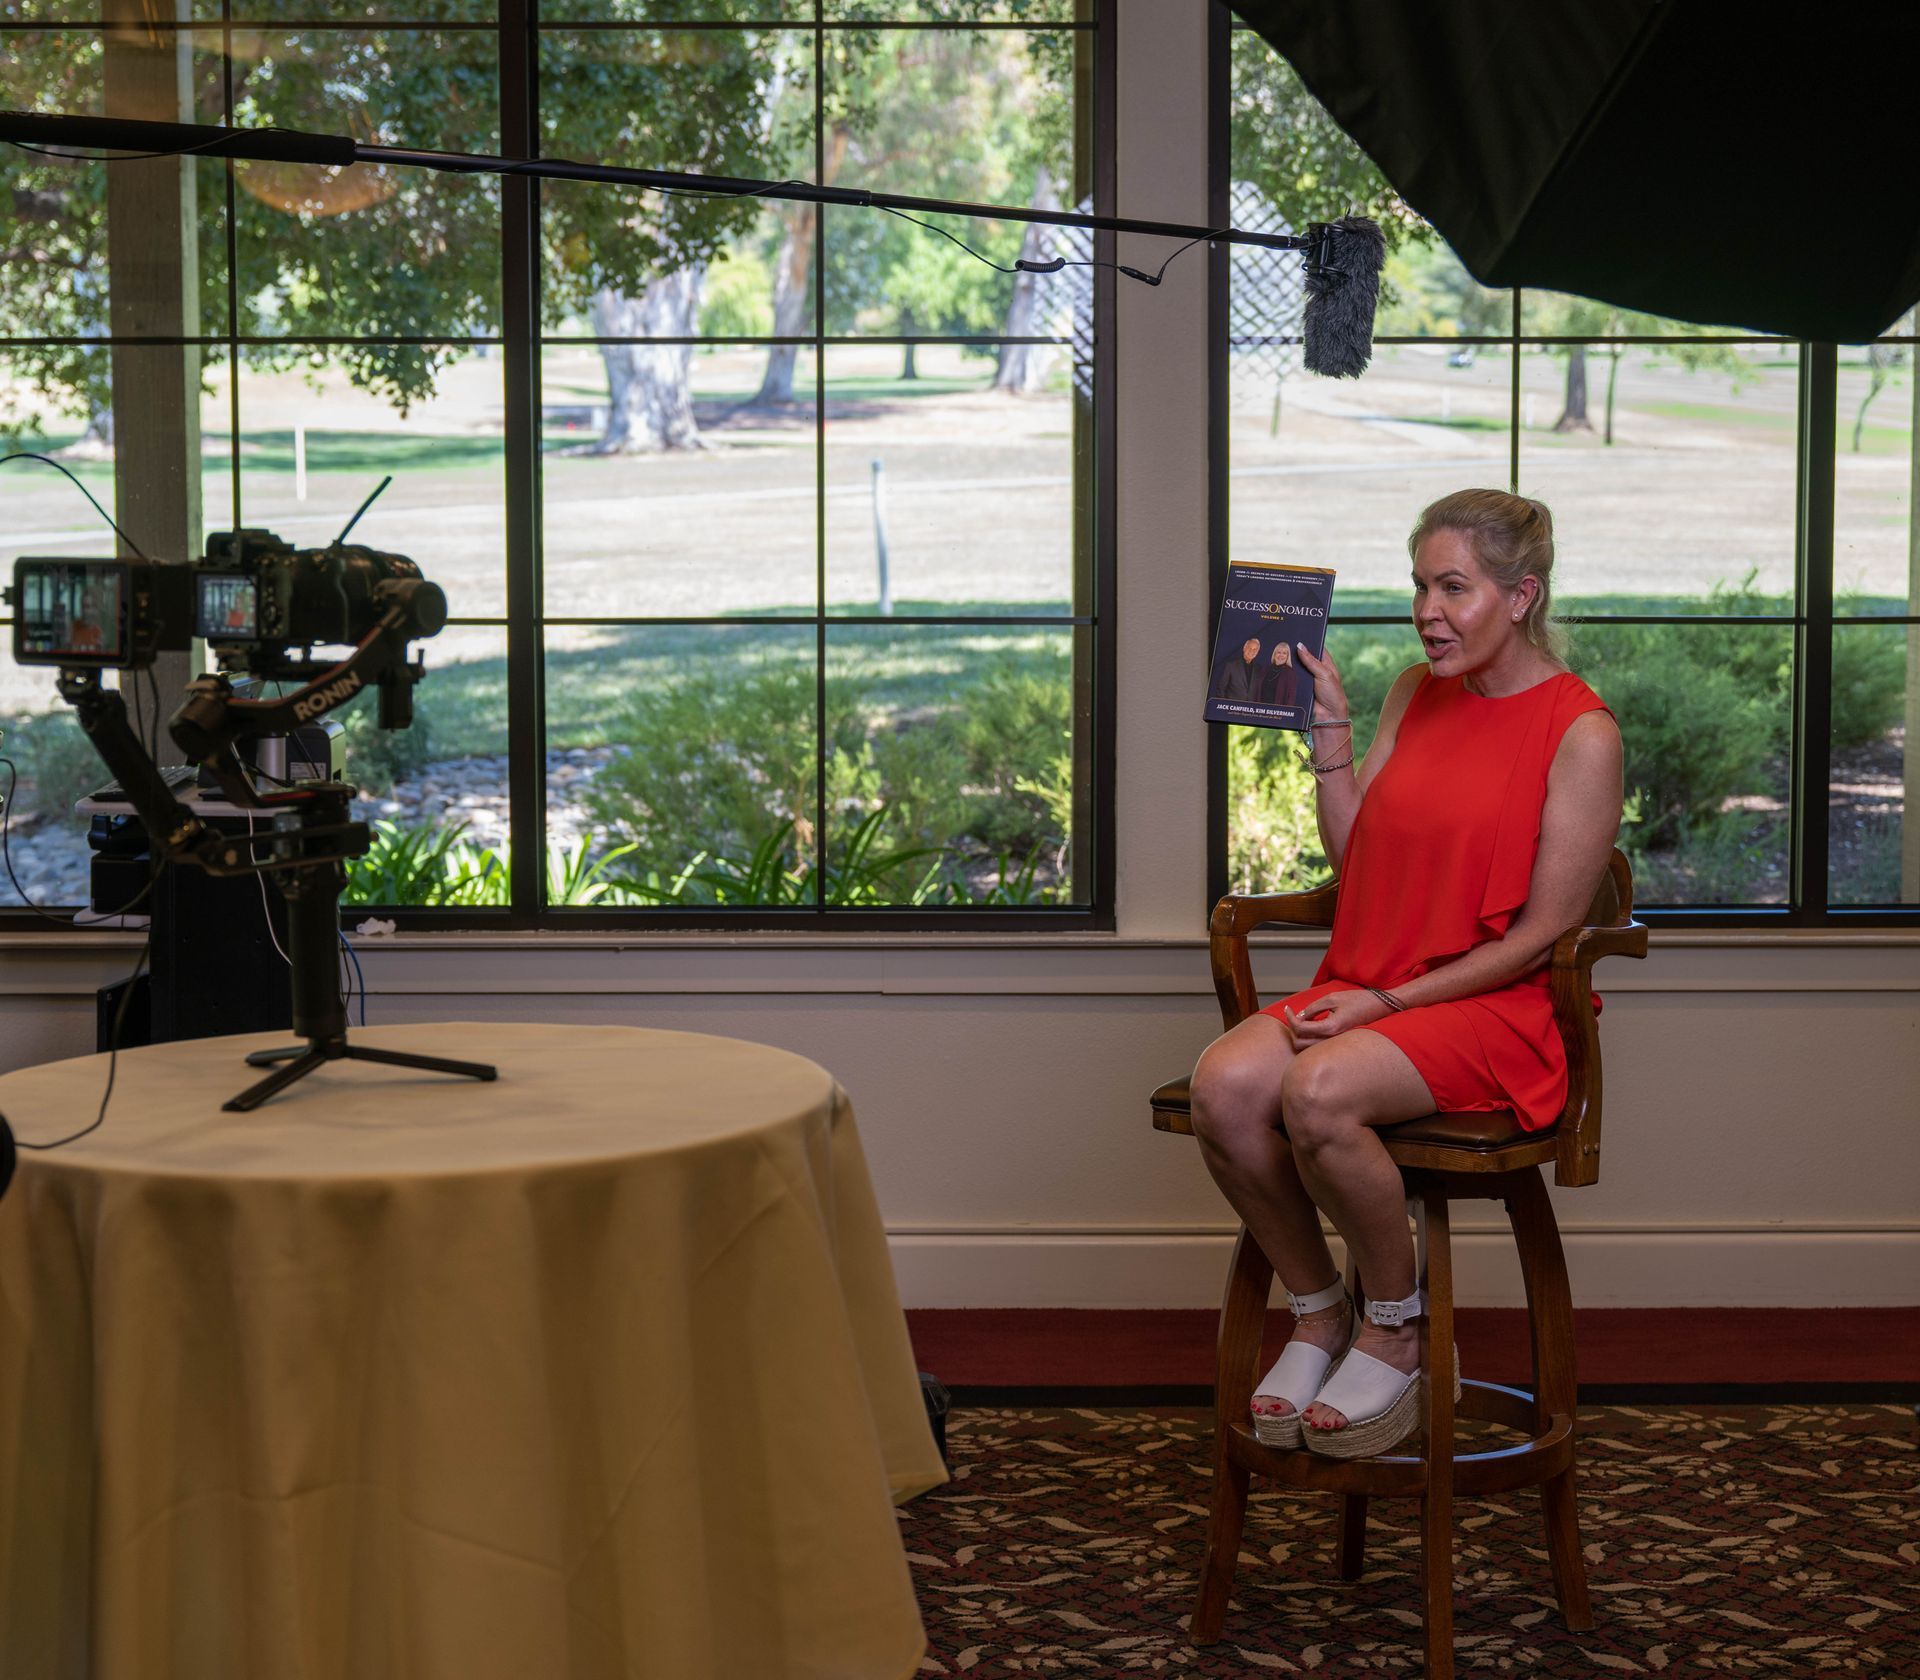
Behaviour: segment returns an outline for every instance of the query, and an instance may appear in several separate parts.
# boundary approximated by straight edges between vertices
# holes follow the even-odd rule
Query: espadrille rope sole
[[[1303,1446],[1302,1406],[1289,1414],[1265,1414],[1256,1412],[1252,1414],[1256,1439],[1263,1445],[1286,1450],[1298,1450]],[[1343,1355],[1330,1364],[1321,1386],[1338,1371]]]
[[[1341,1459],[1363,1458],[1383,1453],[1399,1443],[1420,1424],[1423,1374],[1416,1371],[1394,1401],[1383,1411],[1369,1418],[1349,1421],[1345,1428],[1334,1430],[1304,1428],[1301,1435],[1308,1449],[1323,1456]],[[1452,1350],[1453,1391],[1456,1403],[1461,1393],[1457,1344]]]
[[[1297,1322],[1306,1315],[1345,1303],[1345,1340],[1338,1354],[1298,1339],[1291,1339],[1255,1391],[1254,1398],[1288,1399],[1295,1409],[1289,1414],[1266,1414],[1252,1410],[1256,1438],[1263,1445],[1297,1451],[1302,1444],[1300,1416],[1338,1369],[1357,1331],[1357,1318],[1344,1285],[1337,1278],[1332,1286],[1308,1296],[1287,1295]]]

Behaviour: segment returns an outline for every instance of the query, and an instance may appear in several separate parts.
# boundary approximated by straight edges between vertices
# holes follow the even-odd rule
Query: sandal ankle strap
[[[1425,1291],[1417,1287],[1409,1297],[1396,1301],[1367,1300],[1364,1307],[1364,1315],[1367,1321],[1379,1327],[1396,1328],[1410,1320],[1422,1316],[1425,1311]]]
[[[1304,1295],[1296,1295],[1290,1290],[1285,1291],[1290,1308],[1296,1318],[1340,1304],[1348,1297],[1344,1281],[1337,1277],[1333,1283],[1319,1291]]]

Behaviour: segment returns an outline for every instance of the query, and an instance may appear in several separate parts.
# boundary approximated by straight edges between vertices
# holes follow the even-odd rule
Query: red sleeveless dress
[[[1265,1009],[1272,1015],[1360,985],[1393,989],[1506,932],[1528,896],[1550,766],[1572,719],[1605,705],[1581,679],[1565,672],[1511,696],[1485,697],[1466,691],[1461,680],[1423,674],[1400,723],[1393,752],[1365,793],[1348,840],[1331,943],[1310,987]],[[1554,1124],[1564,1105],[1568,1078],[1564,1048],[1553,1019],[1545,966],[1496,990],[1457,1000],[1408,1008],[1361,1029],[1385,1035],[1414,1062],[1441,1113],[1511,1108],[1529,1131]]]

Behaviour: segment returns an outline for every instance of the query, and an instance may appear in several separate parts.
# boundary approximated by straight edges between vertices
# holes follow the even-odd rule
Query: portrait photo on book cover
[[[1256,562],[1232,562],[1221,604],[1205,715],[1207,720],[1303,730],[1310,720],[1313,682],[1298,654],[1301,643],[1317,658],[1323,648],[1334,575],[1330,569]]]

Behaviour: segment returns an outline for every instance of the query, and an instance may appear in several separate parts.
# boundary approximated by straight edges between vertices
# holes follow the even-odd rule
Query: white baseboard
[[[1920,1304],[1920,1226],[1795,1229],[1564,1229],[1563,1237],[1576,1305],[1589,1307],[1820,1306],[1899,1306]],[[1226,1273],[1232,1237],[1215,1232],[931,1231],[896,1229],[889,1237],[900,1291],[907,1307],[1217,1308]],[[1522,1306],[1525,1295],[1510,1236],[1500,1231],[1455,1231],[1453,1243],[1457,1297],[1463,1305]]]

